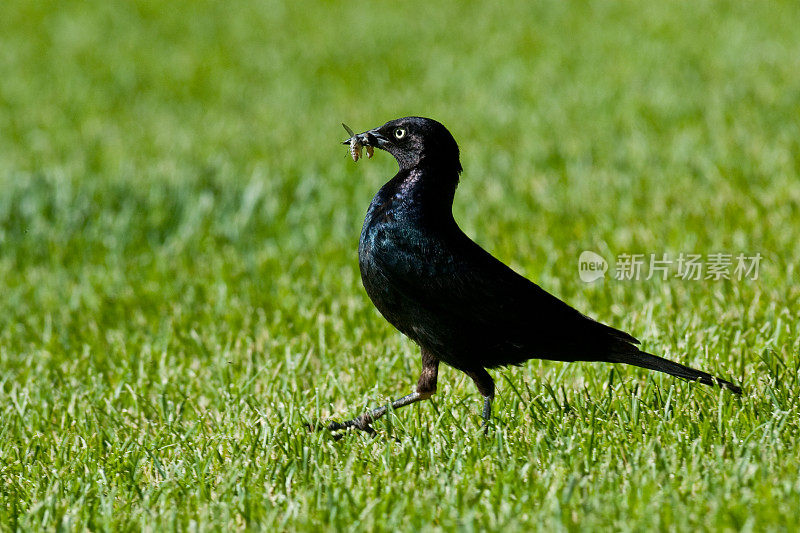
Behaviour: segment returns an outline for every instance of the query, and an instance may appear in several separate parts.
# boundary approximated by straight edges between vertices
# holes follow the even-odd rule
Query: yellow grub
[[[357,161],[362,156],[361,151],[363,146],[353,137],[350,141],[350,151],[353,161]],[[370,147],[368,147],[368,154],[371,158],[370,151]]]

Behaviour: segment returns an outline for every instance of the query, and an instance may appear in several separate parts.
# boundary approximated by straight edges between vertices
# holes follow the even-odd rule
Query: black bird
[[[353,158],[357,160],[363,147],[384,149],[396,158],[400,171],[377,192],[369,207],[360,237],[359,264],[365,290],[384,318],[421,347],[422,371],[415,392],[343,423],[333,422],[324,427],[332,431],[353,427],[373,433],[370,424],[386,412],[430,397],[436,390],[439,362],[447,364],[469,375],[484,398],[483,429],[489,421],[495,385],[486,369],[519,364],[532,358],[562,361],[598,361],[630,364],[706,384],[723,386],[740,395],[740,386],[714,376],[639,350],[635,337],[587,317],[500,262],[465,235],[453,219],[452,205],[461,170],[458,145],[447,129],[435,119],[408,117],[390,121],[380,127],[355,135],[347,127]]]

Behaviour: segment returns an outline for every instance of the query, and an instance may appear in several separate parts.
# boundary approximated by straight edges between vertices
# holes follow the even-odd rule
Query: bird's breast
[[[408,288],[415,287],[433,272],[428,272],[435,262],[432,257],[426,257],[427,239],[424,231],[418,226],[413,218],[399,206],[389,201],[382,203],[373,202],[363,225],[359,246],[359,263],[362,281],[368,295],[378,309],[395,327],[408,334],[403,322],[410,309],[418,305]]]

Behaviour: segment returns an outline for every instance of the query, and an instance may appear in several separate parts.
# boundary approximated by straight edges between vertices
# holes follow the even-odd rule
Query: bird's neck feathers
[[[407,206],[419,212],[431,214],[452,215],[452,206],[456,189],[459,182],[459,173],[451,166],[446,169],[436,166],[420,165],[410,169],[401,170],[386,186],[388,190],[386,191]]]

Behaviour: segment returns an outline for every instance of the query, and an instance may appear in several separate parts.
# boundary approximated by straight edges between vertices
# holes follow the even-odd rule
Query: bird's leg
[[[324,426],[318,426],[318,429],[326,429],[330,431],[341,431],[352,427],[374,435],[375,431],[370,424],[386,414],[390,408],[394,410],[413,403],[430,398],[436,392],[439,360],[423,348],[422,353],[422,371],[415,391],[388,404],[366,412],[353,419],[342,422],[333,421]]]
[[[492,404],[494,397],[495,384],[492,378],[485,369],[479,367],[478,369],[465,372],[474,382],[484,399],[484,402],[482,414],[483,422],[481,427],[486,434],[488,427],[491,417]]]

